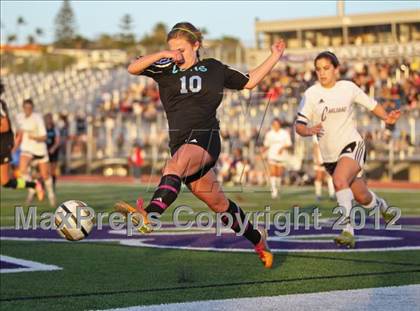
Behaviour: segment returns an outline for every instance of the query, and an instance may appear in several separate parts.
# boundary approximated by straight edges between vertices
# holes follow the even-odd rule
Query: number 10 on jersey
[[[187,76],[182,76],[184,77],[180,78],[181,82],[181,88],[180,92],[181,94],[185,94],[189,92],[190,90],[192,93],[196,93],[200,91],[202,86],[202,81],[200,76],[198,76],[194,75],[189,78],[187,82]]]

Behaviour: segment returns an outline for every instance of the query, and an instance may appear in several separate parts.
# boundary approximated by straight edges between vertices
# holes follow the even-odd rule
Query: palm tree
[[[20,26],[26,25],[26,23],[25,19],[21,16],[20,15],[17,19],[16,26],[16,41],[20,40],[19,39],[20,31]]]
[[[152,51],[155,51],[162,48],[166,43],[166,39],[167,29],[166,25],[163,23],[157,23],[154,27],[151,34],[149,35],[146,34],[140,41],[141,44]]]
[[[36,35],[39,36],[43,36],[44,32],[42,28],[37,27],[35,30]]]
[[[30,45],[35,44],[36,40],[35,41],[35,36],[30,34],[30,35],[27,36],[27,43],[30,44]]]
[[[19,25],[23,25],[27,23],[26,22],[22,16],[19,16],[17,20],[17,24]]]
[[[38,27],[35,30],[35,37],[37,38],[36,42],[37,40],[39,43],[39,38],[43,36],[44,34],[44,32],[42,28]]]
[[[200,30],[202,35],[204,36],[208,34],[209,33],[206,27],[201,27],[199,28]]]
[[[16,41],[17,40],[17,36],[14,34],[9,35],[7,36],[7,40],[6,40],[8,44],[12,44],[11,43]]]

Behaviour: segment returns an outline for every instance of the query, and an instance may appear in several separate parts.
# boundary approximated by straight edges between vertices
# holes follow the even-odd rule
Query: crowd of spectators
[[[289,164],[290,180],[301,182],[298,172],[305,169],[304,163],[311,160],[310,143],[294,135],[292,126],[303,91],[317,81],[311,63],[275,69],[254,91],[233,92],[227,91],[218,113],[223,141],[223,148],[218,167],[219,179],[234,184],[246,181],[255,184],[265,184],[265,169],[264,158],[260,151],[263,138],[274,116],[280,118],[291,134],[294,145]],[[89,110],[90,112],[56,113],[55,117],[62,137],[62,161],[68,164],[74,160],[90,157],[94,159],[124,158],[129,159],[134,147],[141,147],[145,165],[161,167],[168,156],[167,145],[167,125],[156,84],[150,79],[143,77],[137,77],[124,88],[105,89]],[[398,160],[420,155],[420,136],[418,123],[420,110],[419,96],[420,82],[420,61],[391,60],[386,62],[377,62],[353,61],[349,63],[343,62],[340,68],[341,78],[353,81],[367,93],[388,109],[402,109],[402,119],[394,133],[383,131],[383,124],[361,108],[356,110],[358,126],[361,132],[365,136],[370,158],[388,158],[391,144]],[[42,108],[42,102],[38,107]]]

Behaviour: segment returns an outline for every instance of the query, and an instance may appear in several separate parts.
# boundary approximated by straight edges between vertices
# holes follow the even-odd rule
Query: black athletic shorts
[[[6,133],[0,133],[0,165],[3,164],[10,163],[12,159],[12,156],[11,151],[13,147],[14,143],[13,135],[8,132]]]
[[[221,148],[221,142],[218,128],[209,130],[195,130],[191,132],[189,138],[185,139],[184,142],[170,147],[171,157],[176,153],[181,146],[185,144],[190,144],[197,145],[203,148],[210,154],[213,159],[213,161],[202,166],[197,173],[184,177],[182,180],[186,185],[199,179],[203,176],[214,167],[218,160],[220,154]]]
[[[367,156],[364,141],[354,141],[343,148],[340,154],[338,159],[339,159],[344,156],[351,158],[358,162],[359,166],[360,166],[361,170],[358,174],[357,177],[362,177],[363,173],[363,167]],[[323,163],[323,165],[329,174],[332,176],[336,168],[338,161],[338,160],[335,162],[329,162]]]
[[[49,153],[49,161],[52,163],[58,162],[59,154],[59,150],[57,150],[53,153]]]

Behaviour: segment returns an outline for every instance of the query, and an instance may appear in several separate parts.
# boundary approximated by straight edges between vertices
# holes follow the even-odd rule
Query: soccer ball
[[[91,231],[94,224],[93,219],[94,217],[89,210],[86,203],[76,200],[70,200],[61,204],[57,209],[55,213],[55,224],[59,235],[68,240],[72,241],[76,241],[81,240],[87,237]],[[64,217],[67,221],[62,224]],[[88,217],[90,218],[83,218]]]

